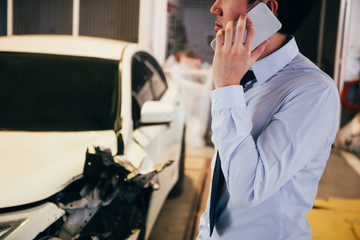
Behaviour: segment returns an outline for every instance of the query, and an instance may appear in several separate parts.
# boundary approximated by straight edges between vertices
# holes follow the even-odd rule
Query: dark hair
[[[289,35],[294,33],[300,26],[309,13],[316,0],[305,0],[301,1],[295,0],[277,0],[278,4],[277,17],[282,24],[282,28],[279,31],[280,33]],[[258,0],[248,0],[248,5],[250,6]]]

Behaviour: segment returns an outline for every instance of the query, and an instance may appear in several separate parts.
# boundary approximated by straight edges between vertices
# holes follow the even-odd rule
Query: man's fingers
[[[246,21],[246,28],[247,32],[246,37],[244,44],[247,48],[247,49],[251,51],[253,43],[255,36],[255,31],[251,19],[247,18]]]
[[[241,46],[243,43],[244,33],[246,25],[246,14],[241,14],[238,21],[236,28],[236,32],[234,44],[237,46]]]
[[[232,45],[233,31],[234,22],[233,21],[229,21],[226,26],[225,30],[224,43],[224,47],[227,48],[231,48]]]
[[[223,30],[219,30],[218,32],[217,30],[216,39],[216,49],[214,50],[219,51],[222,46],[223,46],[224,42],[223,38],[224,40],[224,37]]]
[[[266,47],[270,42],[270,40],[266,40],[262,43],[252,52],[251,57],[251,62],[254,63],[263,53]]]

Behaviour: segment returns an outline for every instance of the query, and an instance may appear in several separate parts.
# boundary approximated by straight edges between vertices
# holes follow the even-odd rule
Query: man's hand
[[[246,17],[246,14],[241,14],[236,27],[236,34],[234,43],[232,43],[234,22],[232,21],[228,22],[225,30],[218,30],[216,37],[216,46],[212,69],[215,88],[225,87],[231,85],[239,85],[241,79],[249,69],[263,53],[267,44],[271,41],[267,40],[261,44],[251,53],[251,49],[255,35],[253,25],[250,19]],[[246,26],[247,34],[244,44],[243,42],[243,38]],[[223,36],[225,33],[225,39]]]

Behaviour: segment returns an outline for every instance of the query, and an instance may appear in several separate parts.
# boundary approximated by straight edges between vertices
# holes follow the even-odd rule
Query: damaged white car
[[[138,45],[118,41],[87,37],[55,36],[16,36],[0,38],[0,234],[0,240],[57,239],[147,239],[164,202],[170,191],[175,195],[181,191],[184,160],[184,110],[176,87],[166,79],[160,67],[151,55]]]

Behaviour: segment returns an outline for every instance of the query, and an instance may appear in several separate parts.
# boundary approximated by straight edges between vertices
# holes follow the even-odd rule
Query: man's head
[[[277,17],[282,24],[282,28],[278,31],[283,34],[293,34],[299,27],[310,11],[316,0],[305,0],[301,1],[293,0],[216,0],[210,10],[211,14],[213,14],[217,16],[214,30],[217,31],[221,29],[224,29],[228,21],[234,20],[238,19],[241,13],[245,13],[259,2],[264,2]]]

